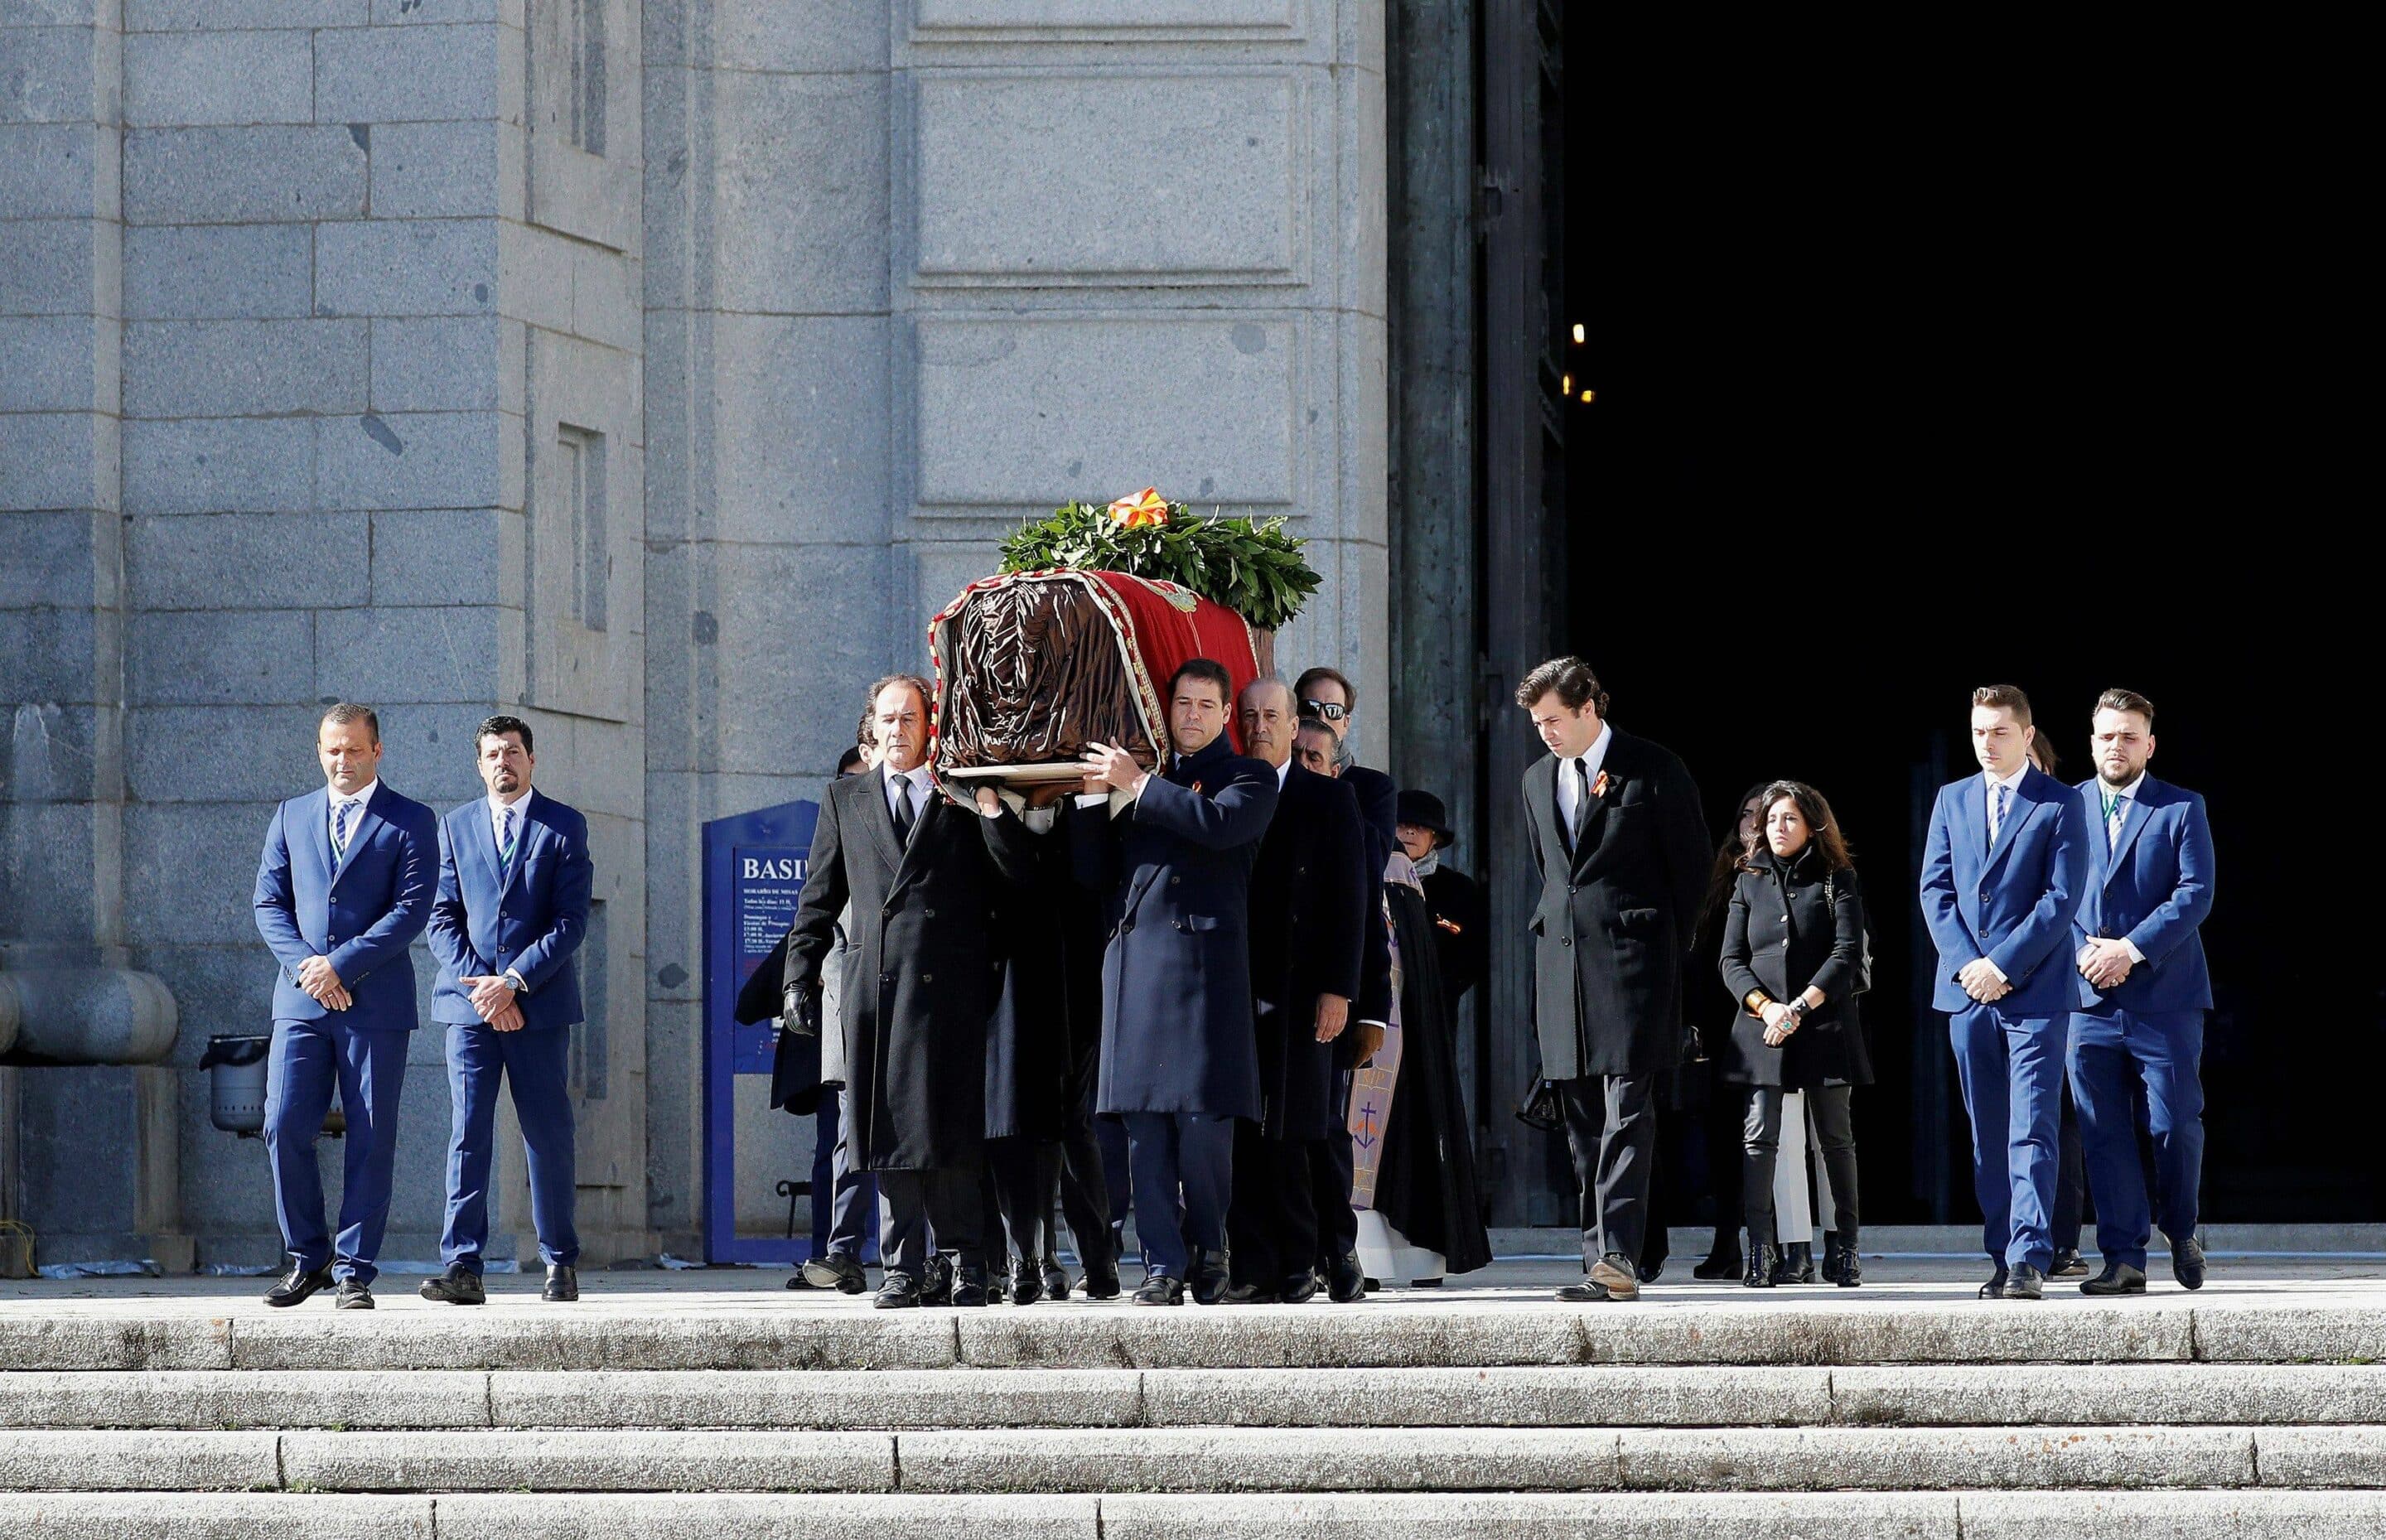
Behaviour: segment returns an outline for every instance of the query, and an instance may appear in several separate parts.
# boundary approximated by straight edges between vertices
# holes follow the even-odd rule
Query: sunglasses
[[[1308,718],[1317,718],[1330,722],[1343,720],[1347,715],[1347,708],[1342,704],[1314,700],[1301,700],[1299,707],[1300,715]]]

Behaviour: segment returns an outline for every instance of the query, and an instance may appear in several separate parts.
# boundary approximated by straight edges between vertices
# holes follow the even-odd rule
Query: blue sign
[[[794,918],[808,867],[819,804],[800,800],[708,822],[703,826],[704,1004],[704,1229],[708,1261],[784,1263],[805,1259],[810,1238],[738,1236],[735,1222],[735,1078],[772,1075],[778,1031],[772,1020],[740,1027],[734,1019],[738,992],[785,933]],[[791,1127],[781,1149],[749,1152],[752,1158],[773,1160],[810,1176],[810,1141],[799,1153]]]

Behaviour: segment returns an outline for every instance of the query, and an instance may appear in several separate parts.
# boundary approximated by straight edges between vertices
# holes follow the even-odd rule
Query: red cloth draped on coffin
[[[1237,694],[1272,663],[1272,633],[1253,631],[1238,614],[1172,583],[1116,572],[1061,569],[1002,575],[973,582],[930,621],[929,637],[936,675],[932,759],[938,773],[958,769],[1057,762],[1076,757],[1089,739],[1119,744],[1155,763],[1167,741],[1165,683],[1183,661],[1207,657],[1226,668]],[[1238,751],[1241,740],[1230,710],[1228,730]]]

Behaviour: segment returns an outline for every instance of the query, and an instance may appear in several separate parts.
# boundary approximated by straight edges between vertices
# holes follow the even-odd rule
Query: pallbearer
[[[1233,1196],[1229,1215],[1234,1302],[1304,1302],[1315,1294],[1320,1226],[1312,1187],[1321,1171],[1335,1170],[1325,1142],[1344,1133],[1342,1108],[1337,1096],[1336,1044],[1351,1022],[1375,888],[1356,799],[1349,787],[1292,762],[1296,713],[1293,693],[1280,680],[1267,679],[1246,687],[1239,710],[1244,745],[1275,773],[1279,796],[1256,859],[1250,888],[1250,952],[1262,1098],[1261,1120],[1237,1124]]]
[[[440,821],[440,881],[428,933],[440,965],[433,1018],[445,1025],[452,1110],[443,1257],[447,1271],[421,1284],[422,1297],[461,1305],[483,1304],[489,1183],[500,1081],[509,1083],[526,1149],[534,1224],[546,1273],[542,1297],[553,1303],[578,1299],[574,1127],[569,1083],[571,1028],[584,1020],[575,955],[585,934],[594,885],[585,820],[577,810],[532,788],[536,761],[532,726],[515,716],[494,715],[476,730],[477,767],[487,795],[451,810]]]
[[[1224,1235],[1236,1120],[1257,1120],[1261,1109],[1245,918],[1250,871],[1277,798],[1276,777],[1268,765],[1233,754],[1224,733],[1233,684],[1223,665],[1196,657],[1179,667],[1167,688],[1174,755],[1164,773],[1146,770],[1124,748],[1095,744],[1086,756],[1086,787],[1068,819],[1081,879],[1107,896],[1108,944],[1103,976],[1103,1035],[1097,1110],[1124,1116],[1129,1139],[1134,1214],[1146,1254],[1147,1279],[1134,1299],[1144,1305],[1181,1305],[1190,1279],[1197,1300],[1216,1304],[1228,1286]]]

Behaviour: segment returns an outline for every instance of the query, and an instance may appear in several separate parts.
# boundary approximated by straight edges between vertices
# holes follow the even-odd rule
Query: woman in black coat
[[[1854,1002],[1866,968],[1862,897],[1844,840],[1823,795],[1800,782],[1776,782],[1764,789],[1760,840],[1742,859],[1727,909],[1720,962],[1723,980],[1741,1005],[1727,1051],[1727,1078],[1748,1088],[1742,1160],[1743,1213],[1748,1233],[1748,1286],[1771,1287],[1777,1258],[1772,1194],[1785,1096],[1804,1091],[1836,1210],[1837,1233],[1826,1238],[1825,1277],[1845,1288],[1861,1281],[1855,1256],[1858,1219],[1856,1160],[1850,1109],[1852,1086],[1871,1083],[1871,1070]]]

